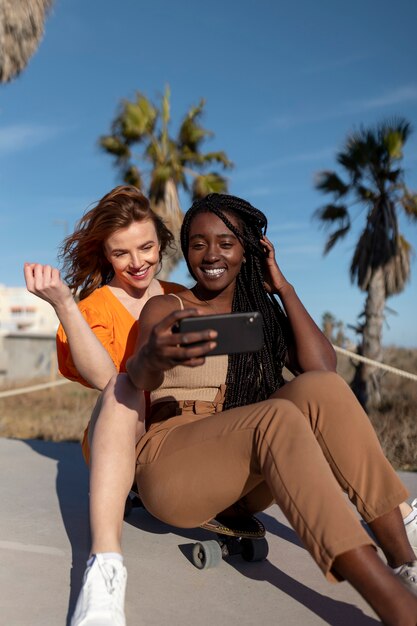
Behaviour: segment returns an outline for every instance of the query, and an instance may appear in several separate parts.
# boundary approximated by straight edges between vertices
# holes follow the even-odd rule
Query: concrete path
[[[380,623],[358,594],[346,583],[335,585],[326,581],[285,520],[277,507],[273,506],[260,516],[267,528],[270,551],[267,562],[247,564],[239,557],[224,561],[214,570],[198,571],[189,560],[193,541],[212,537],[203,530],[178,530],[156,520],[141,509],[135,510],[124,525],[125,562],[129,573],[126,608],[128,626],[246,626],[261,625],[304,626],[373,626]],[[89,548],[88,525],[88,477],[78,444],[0,439],[0,624],[6,626],[65,626],[78,594]],[[417,494],[417,474],[401,473],[412,494]]]

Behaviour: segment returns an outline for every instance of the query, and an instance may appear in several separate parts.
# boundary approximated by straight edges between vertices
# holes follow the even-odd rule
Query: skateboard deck
[[[252,562],[266,560],[268,553],[268,543],[265,537],[265,528],[261,521],[253,515],[240,513],[235,516],[218,515],[213,519],[201,525],[201,527],[215,534],[216,539],[199,542],[193,545],[192,560],[193,564],[200,569],[205,569],[216,567],[222,559],[236,555],[241,555],[244,560]]]
[[[253,515],[247,514],[246,515],[240,514],[239,515],[233,516],[219,515],[215,518],[201,525],[201,528],[214,532],[217,534],[234,537],[249,538],[263,538],[265,535],[265,528],[258,518]]]
[[[140,497],[136,492],[132,490],[129,494],[126,500],[125,505],[124,514],[124,518],[128,517],[134,508],[145,508]]]
[[[193,545],[192,554],[192,563],[199,569],[206,569],[215,567],[225,558],[236,555],[241,555],[244,560],[251,562],[266,560],[268,553],[268,543],[265,537],[266,532],[263,524],[256,516],[240,512],[235,515],[228,515],[220,514],[199,526],[214,534],[214,539],[201,541]],[[131,491],[126,501],[124,517],[128,517],[134,508],[144,507],[138,493]]]

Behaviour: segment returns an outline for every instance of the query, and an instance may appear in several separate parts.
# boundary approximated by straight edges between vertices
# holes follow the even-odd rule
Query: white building
[[[33,379],[55,378],[57,374],[55,336],[58,325],[58,320],[54,310],[50,304],[30,293],[23,287],[7,287],[0,284],[0,384]]]
[[[12,333],[24,333],[48,335],[54,335],[57,329],[59,323],[54,310],[50,304],[27,291],[26,287],[7,287],[0,284],[0,334],[5,335]]]

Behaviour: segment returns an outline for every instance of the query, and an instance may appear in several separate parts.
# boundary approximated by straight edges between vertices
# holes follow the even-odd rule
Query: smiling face
[[[244,257],[244,249],[238,238],[225,224],[221,219],[211,212],[201,212],[194,217],[190,225],[188,253],[188,262],[195,278],[201,290],[208,292],[221,291],[227,288],[234,289],[236,278],[239,273]],[[239,229],[238,219],[230,213],[225,213],[230,222]]]
[[[106,257],[113,267],[114,276],[110,282],[112,286],[121,288],[131,295],[136,295],[148,288],[158,268],[160,257],[160,246],[153,221],[149,220],[134,222],[127,227],[117,230],[108,237],[104,245]]]

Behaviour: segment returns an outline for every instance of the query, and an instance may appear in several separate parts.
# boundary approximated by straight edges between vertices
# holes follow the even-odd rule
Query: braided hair
[[[263,326],[264,342],[263,347],[259,352],[229,355],[226,383],[225,409],[241,406],[267,399],[270,395],[284,383],[282,375],[287,349],[289,330],[288,320],[282,308],[274,296],[269,294],[265,288],[263,275],[265,251],[260,241],[267,228],[267,218],[263,213],[244,200],[231,195],[213,193],[195,201],[185,215],[181,230],[181,247],[189,271],[194,278],[193,273],[188,261],[189,235],[191,222],[196,215],[203,212],[209,212],[218,216],[240,241],[244,249],[246,262],[242,264],[237,280],[232,307],[233,312],[261,311],[263,318]],[[228,214],[236,218],[239,229],[228,218]]]

